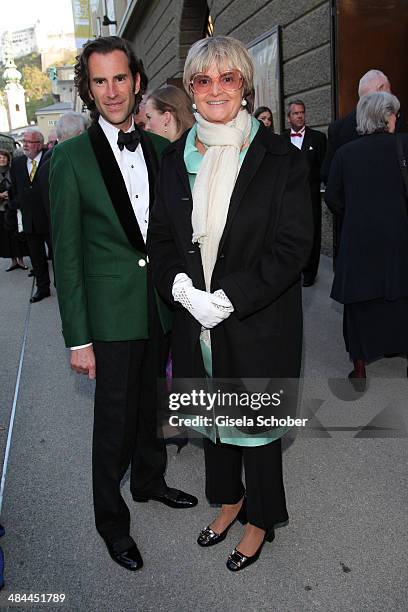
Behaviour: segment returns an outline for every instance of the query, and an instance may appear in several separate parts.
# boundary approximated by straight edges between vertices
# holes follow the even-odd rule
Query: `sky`
[[[16,30],[25,28],[33,25],[39,19],[46,32],[50,31],[61,32],[74,32],[71,0],[0,0],[1,14],[1,19],[0,30]]]

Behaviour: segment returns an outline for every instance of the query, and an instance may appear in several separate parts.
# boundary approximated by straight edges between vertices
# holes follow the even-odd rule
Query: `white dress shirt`
[[[149,214],[149,204],[150,198],[148,174],[147,168],[143,153],[142,147],[139,145],[134,152],[129,151],[125,146],[121,152],[117,144],[119,129],[105,120],[102,116],[99,116],[99,123],[111,147],[114,156],[117,162],[124,180],[132,207],[144,241],[146,242]],[[92,343],[88,343],[80,346],[71,347],[71,351],[92,346]],[[134,124],[132,119],[132,126],[126,131],[131,132],[134,128]]]
[[[40,151],[36,157],[34,159],[36,162],[36,166],[37,170],[43,154],[43,151]],[[32,168],[32,161],[34,161],[27,157],[27,171],[29,176],[30,176]]]
[[[130,201],[144,241],[146,242],[149,212],[149,201],[150,199],[148,173],[146,164],[143,153],[142,147],[139,145],[134,152],[129,151],[125,146],[121,152],[117,144],[119,129],[105,120],[102,116],[99,116],[99,123],[105,135],[108,140],[123,177],[129,196]],[[132,126],[126,131],[129,132],[134,129],[134,124],[132,119]]]
[[[304,125],[302,129],[297,132],[296,133],[301,135],[299,136],[292,136],[295,132],[296,131],[292,129],[294,128],[291,128],[291,137],[290,135],[291,143],[293,144],[301,150],[304,138],[305,131],[305,127]]]

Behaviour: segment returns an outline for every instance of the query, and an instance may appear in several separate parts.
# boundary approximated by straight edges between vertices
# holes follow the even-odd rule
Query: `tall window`
[[[20,108],[18,104],[16,104],[15,107],[16,112],[19,112],[20,110]]]

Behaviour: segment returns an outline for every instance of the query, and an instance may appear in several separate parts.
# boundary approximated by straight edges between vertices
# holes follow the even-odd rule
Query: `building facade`
[[[47,142],[50,131],[54,128],[59,118],[64,114],[72,110],[72,103],[58,102],[49,106],[39,109],[35,112],[37,121],[37,125],[40,130],[44,136],[45,141]]]
[[[213,34],[232,35],[248,45],[277,26],[281,28],[280,64],[281,68],[281,101],[284,108],[289,99],[301,97],[306,104],[308,125],[324,131],[330,121],[332,112],[332,86],[330,48],[331,26],[329,0],[299,0],[295,3],[282,0],[201,0],[111,0],[105,12],[105,2],[101,0],[93,15],[95,34],[109,35],[115,33],[133,42],[137,53],[142,58],[152,87],[160,86],[170,79],[176,79],[182,76],[184,61],[188,50],[192,43],[206,35],[210,29]],[[105,14],[110,21],[117,21],[114,25],[103,26]]]
[[[54,67],[49,70],[49,75],[51,82],[51,88],[52,94],[56,102],[63,102],[71,104],[73,106],[75,102],[74,70],[74,65],[68,65],[66,66],[62,66]]]
[[[30,54],[39,52],[39,21],[36,24],[30,27],[10,32],[3,32],[1,40],[1,62],[5,65],[5,45],[10,41],[14,58],[18,58]]]

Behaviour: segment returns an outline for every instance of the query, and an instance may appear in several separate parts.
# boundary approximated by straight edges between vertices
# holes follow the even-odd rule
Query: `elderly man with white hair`
[[[86,130],[87,124],[86,116],[73,111],[68,112],[63,114],[58,120],[55,127],[56,135],[59,144],[73,137],[78,136]],[[43,164],[39,172],[39,185],[41,202],[47,216],[49,227],[50,229],[51,227],[49,193],[49,178],[51,159],[51,155],[47,155],[47,158]]]
[[[388,78],[382,71],[375,69],[371,69],[361,77],[359,84],[358,92],[359,98],[360,98],[371,93],[379,92],[381,91],[391,93],[391,88],[390,83]]]
[[[331,123],[328,129],[328,144],[325,159],[323,163],[321,172],[323,181],[326,183],[329,175],[330,167],[333,158],[338,148],[343,145],[359,137],[356,128],[356,109],[346,116]],[[371,69],[361,77],[359,82],[358,91],[359,98],[371,93],[379,92],[381,91],[391,93],[391,86],[388,77],[381,71],[377,69]]]
[[[38,171],[44,162],[44,136],[37,127],[30,127],[25,130],[23,137],[23,146],[24,156],[18,156],[13,159],[10,171],[11,179],[10,208],[21,211],[22,226],[18,228],[24,231],[26,235],[37,288],[36,293],[29,299],[32,303],[40,301],[50,295],[50,281],[45,244],[49,244],[49,238],[48,219],[39,201],[38,180]]]

